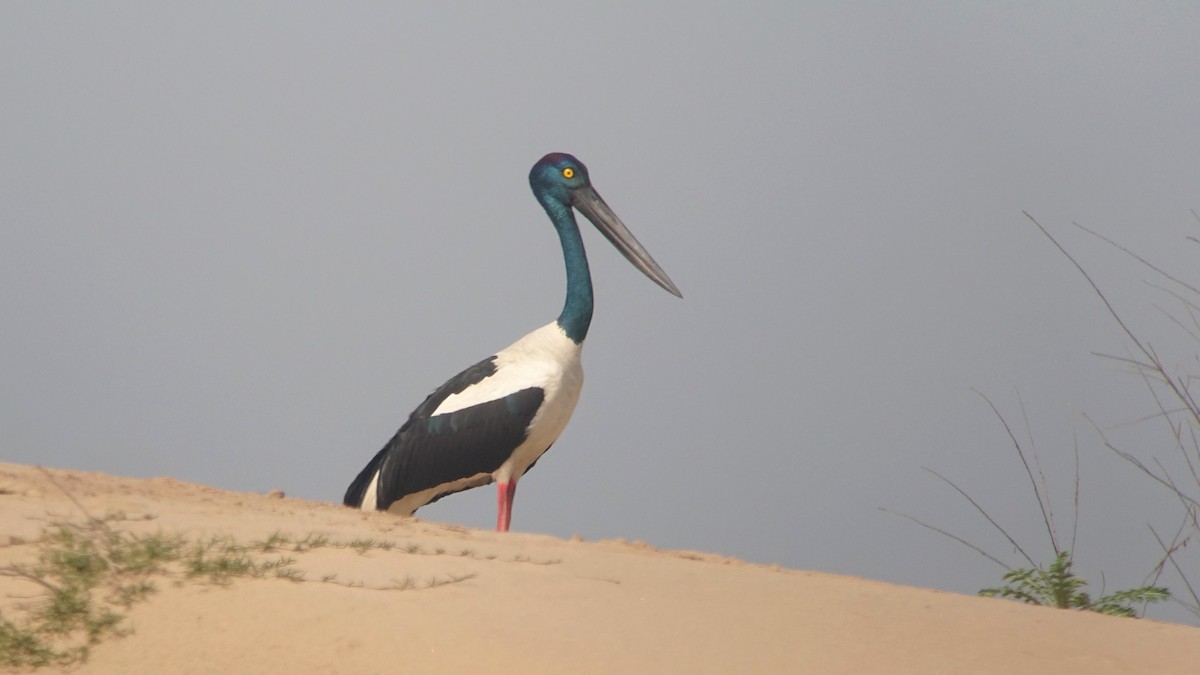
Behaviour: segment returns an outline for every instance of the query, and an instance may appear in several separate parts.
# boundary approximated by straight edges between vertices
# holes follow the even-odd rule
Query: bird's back
[[[447,494],[522,475],[553,444],[568,422],[582,387],[581,344],[570,339],[556,322],[530,333],[507,348],[459,373],[429,395],[351,484],[343,500],[346,505],[366,510],[387,509],[406,515]]]

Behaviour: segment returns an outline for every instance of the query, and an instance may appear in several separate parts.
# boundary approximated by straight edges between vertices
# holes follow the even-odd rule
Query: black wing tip
[[[372,459],[359,473],[348,487],[343,499],[343,505],[353,508],[361,509],[370,484],[377,473],[386,452],[386,447],[375,455]]]

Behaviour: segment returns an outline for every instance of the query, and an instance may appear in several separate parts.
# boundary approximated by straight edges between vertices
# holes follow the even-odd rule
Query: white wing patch
[[[570,371],[579,369],[581,345],[574,343],[555,322],[532,332],[496,354],[496,372],[481,382],[471,385],[462,392],[448,396],[433,412],[433,416],[454,412],[478,404],[496,400],[528,388],[542,388],[546,399],[554,398],[564,379],[570,379]]]
[[[520,477],[557,439],[569,421],[582,390],[583,380],[581,357],[582,345],[571,340],[557,323],[553,322],[534,331],[496,354],[496,372],[491,376],[459,393],[448,397],[434,410],[434,415],[449,413],[482,403],[499,399],[519,391],[533,387],[541,388],[544,394],[543,403],[527,427],[527,437],[506,462],[491,475],[495,481],[505,481]]]

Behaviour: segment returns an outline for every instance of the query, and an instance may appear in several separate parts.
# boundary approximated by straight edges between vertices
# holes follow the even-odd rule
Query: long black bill
[[[668,276],[638,241],[596,191],[590,187],[576,189],[572,194],[574,206],[589,219],[606,238],[636,267],[657,284],[675,296],[682,298],[682,294]]]

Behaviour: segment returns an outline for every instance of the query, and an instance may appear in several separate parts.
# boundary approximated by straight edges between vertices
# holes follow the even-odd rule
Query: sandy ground
[[[0,463],[0,566],[34,558],[33,541],[50,521],[119,514],[112,526],[135,533],[182,533],[190,539],[230,535],[243,542],[261,541],[278,532],[296,540],[313,534],[337,542],[370,539],[395,545],[363,552],[329,546],[294,556],[303,583],[274,578],[240,579],[224,586],[194,582],[158,584],[160,590],[128,613],[125,625],[132,633],[99,643],[77,673],[540,673],[1089,673],[1200,673],[1200,628],[1056,610],[840,576],[757,565],[703,553],[661,550],[622,541],[571,541],[516,532],[501,534],[379,514],[364,514],[335,505],[254,494],[228,492],[167,478],[144,480]],[[30,583],[0,578],[0,609],[10,616],[15,597],[33,594]]]

